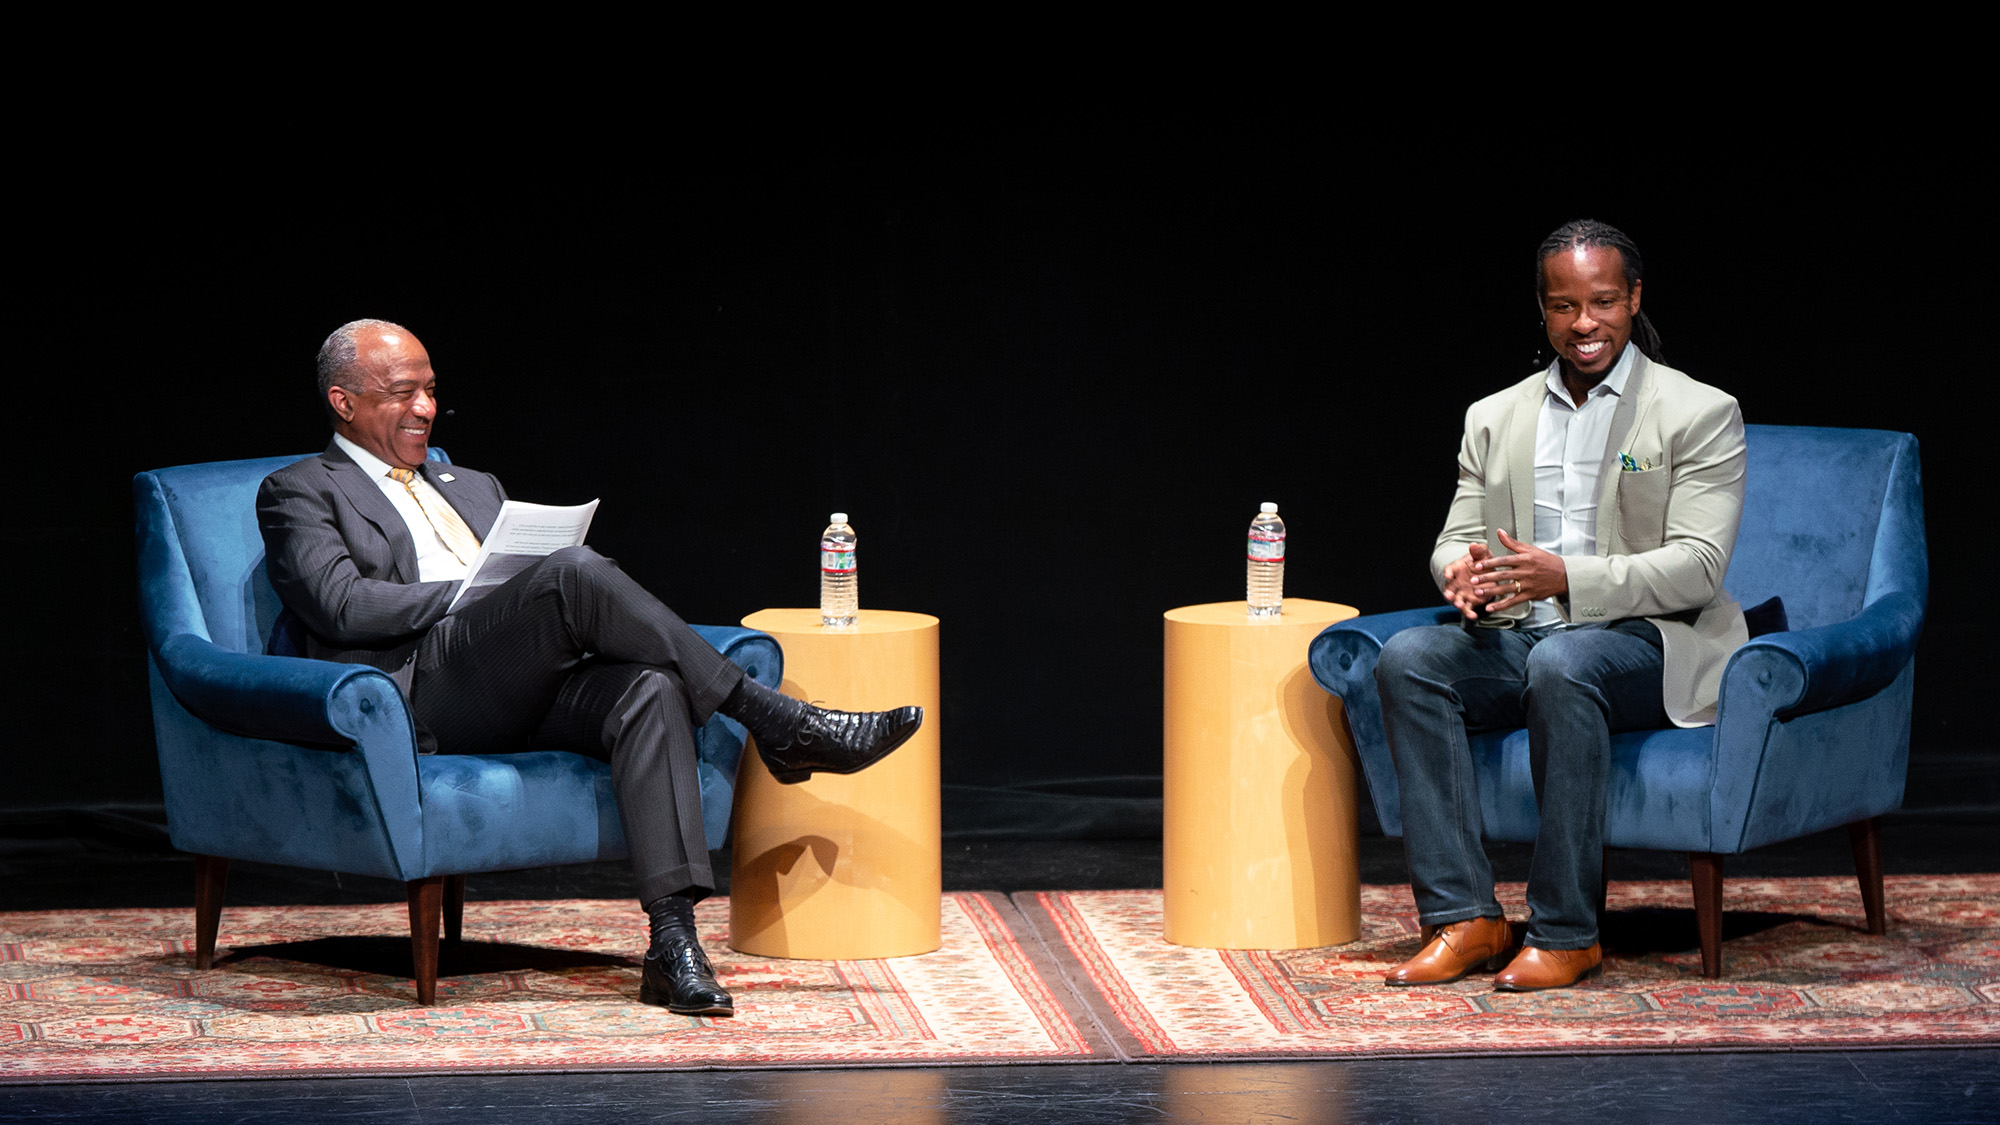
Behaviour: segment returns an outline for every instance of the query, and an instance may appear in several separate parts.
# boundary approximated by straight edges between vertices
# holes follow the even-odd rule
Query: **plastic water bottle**
[[[1247,599],[1250,615],[1254,617],[1272,616],[1281,614],[1286,532],[1284,522],[1277,516],[1278,506],[1275,502],[1264,502],[1249,528],[1247,544]]]
[[[831,513],[829,525],[822,534],[820,546],[821,571],[820,606],[823,627],[848,627],[856,624],[858,611],[858,578],[856,558],[856,534],[848,522],[847,513]]]

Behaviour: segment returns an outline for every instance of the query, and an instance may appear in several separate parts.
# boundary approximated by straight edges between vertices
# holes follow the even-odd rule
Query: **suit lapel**
[[[466,474],[445,463],[426,460],[422,467],[425,476],[483,543],[497,517],[499,508],[492,490],[483,480],[473,483],[481,474]]]
[[[1547,393],[1543,377],[1539,376],[1526,383],[1515,402],[1507,433],[1506,462],[1509,476],[1511,512],[1506,530],[1518,540],[1533,542],[1534,458],[1538,424],[1543,397]],[[1488,528],[1489,548],[1500,555],[1513,553],[1500,544],[1493,528]],[[1524,512],[1528,517],[1525,528],[1528,534],[1522,536]]]
[[[407,583],[417,582],[419,573],[414,542],[402,517],[377,484],[335,444],[330,445],[322,460],[336,486],[359,514],[381,532],[390,547],[394,580]]]
[[[1596,529],[1596,554],[1600,556],[1625,553],[1620,527],[1619,486],[1621,469],[1619,453],[1634,448],[1639,425],[1651,403],[1653,389],[1648,358],[1633,345],[1634,351],[1633,367],[1613,416],[1601,467]]]

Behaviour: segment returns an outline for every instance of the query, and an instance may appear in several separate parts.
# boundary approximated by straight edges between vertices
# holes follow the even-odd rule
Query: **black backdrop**
[[[37,370],[14,370],[16,452],[60,480],[5,522],[13,642],[4,648],[8,767],[0,809],[157,801],[131,545],[130,474],[157,465],[317,450],[327,440],[311,388],[313,350],[334,324],[369,314],[407,323],[431,349],[450,416],[434,438],[461,462],[497,473],[518,499],[603,502],[591,539],[693,621],[731,622],[762,606],[813,603],[815,537],[830,509],[849,511],[860,534],[863,606],[924,610],[943,619],[945,780],[956,785],[1077,787],[1159,774],[1161,611],[1242,596],[1241,535],[1259,500],[1278,500],[1291,531],[1287,592],[1386,611],[1435,601],[1423,562],[1448,499],[1463,406],[1529,371],[1541,343],[1531,288],[1533,246],[1561,220],[1588,215],[1625,227],[1649,254],[1645,300],[1673,364],[1738,395],[1748,421],[1909,429],[1923,440],[1934,586],[1917,692],[1916,751],[1992,747],[1972,724],[1992,660],[1973,643],[1975,557],[1991,557],[1991,514],[1972,505],[1987,469],[1986,288],[1970,172],[1915,140],[1797,131],[1740,145],[1654,135],[1641,152],[1521,133],[1379,136],[1310,116],[1156,114],[1102,108],[1059,116],[979,114],[891,124],[747,121],[615,147],[545,132],[459,148],[417,131],[376,144],[286,154],[180,134],[90,154],[43,180],[19,237],[26,291],[14,331]]]

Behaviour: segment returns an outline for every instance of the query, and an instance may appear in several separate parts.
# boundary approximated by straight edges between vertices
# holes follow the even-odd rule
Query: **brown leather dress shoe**
[[[1481,917],[1450,924],[1439,928],[1417,956],[1399,966],[1385,977],[1385,984],[1397,987],[1440,984],[1456,981],[1475,969],[1490,971],[1504,964],[1511,947],[1511,928],[1505,919]]]
[[[1548,950],[1527,945],[1495,979],[1495,991],[1529,991],[1568,987],[1580,980],[1598,975],[1602,968],[1601,944],[1594,943],[1587,948],[1575,950]]]

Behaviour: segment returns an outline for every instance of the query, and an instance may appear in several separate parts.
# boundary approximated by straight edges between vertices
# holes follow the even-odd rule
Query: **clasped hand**
[[[1446,599],[1472,621],[1481,611],[1498,612],[1538,599],[1564,595],[1568,592],[1566,566],[1560,556],[1515,539],[1503,529],[1497,535],[1512,554],[1494,557],[1485,543],[1470,544],[1466,556],[1444,567]]]

